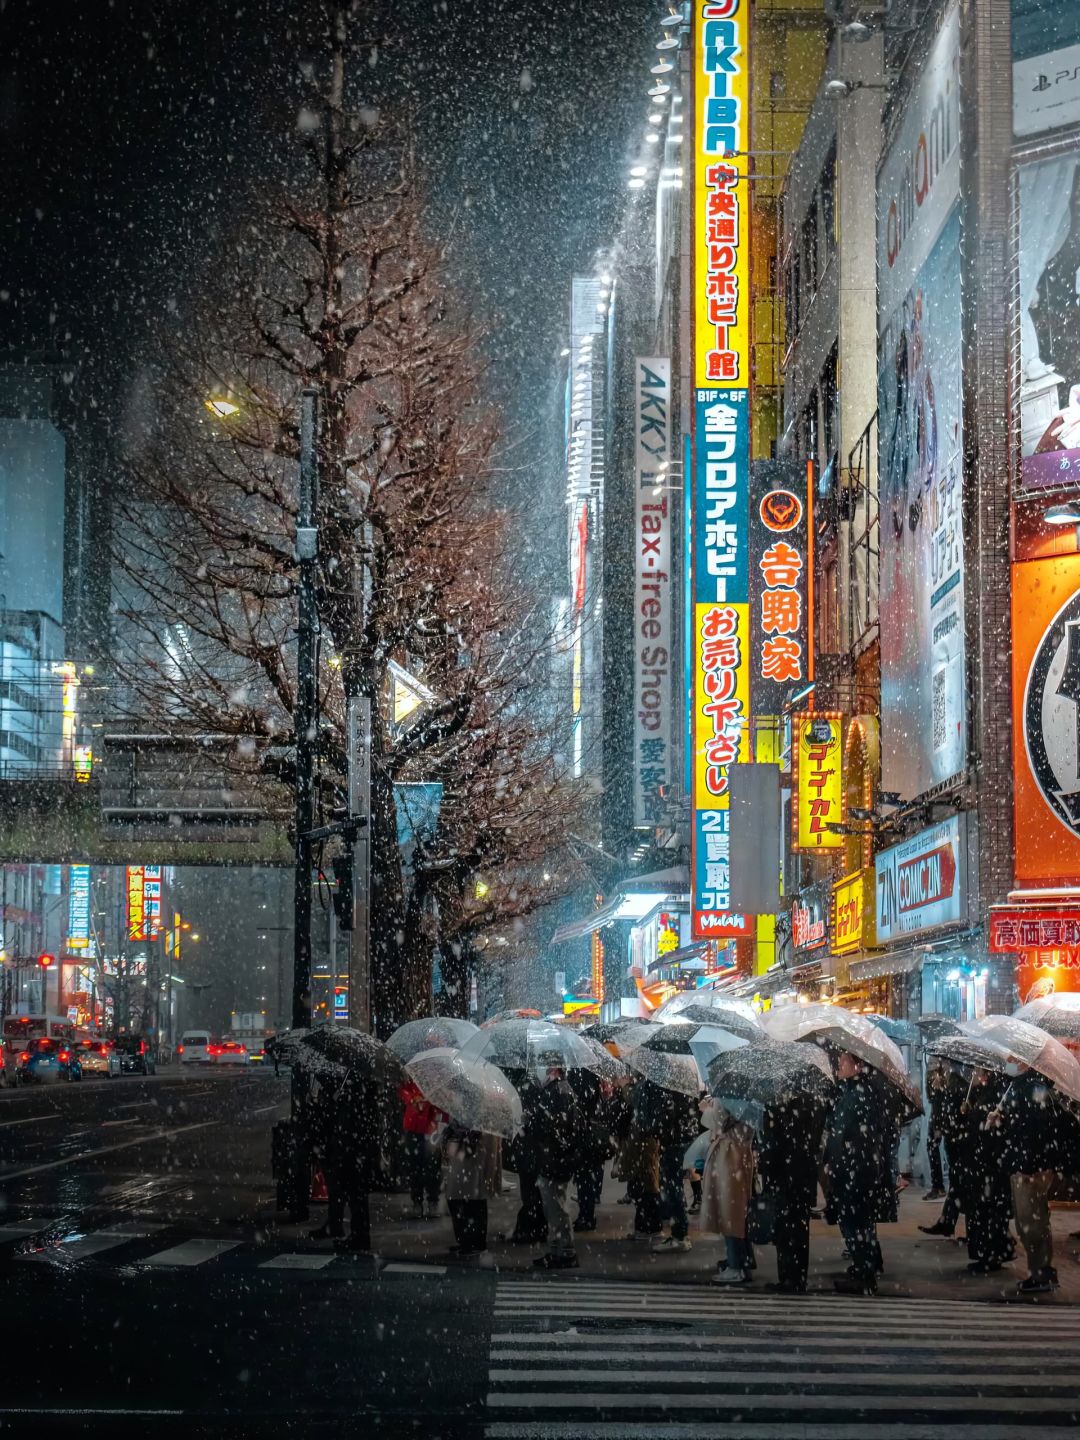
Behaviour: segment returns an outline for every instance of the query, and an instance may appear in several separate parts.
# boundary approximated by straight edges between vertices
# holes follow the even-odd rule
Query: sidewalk
[[[1027,1273],[1022,1257],[995,1275],[974,1278],[967,1271],[967,1245],[919,1233],[918,1225],[934,1223],[940,1212],[940,1202],[923,1202],[922,1191],[912,1186],[900,1198],[900,1221],[879,1228],[886,1268],[879,1285],[881,1295],[944,1299],[997,1301],[1016,1298],[1015,1285]],[[468,1267],[487,1265],[505,1273],[529,1273],[543,1248],[511,1245],[501,1237],[511,1234],[517,1209],[516,1177],[509,1175],[514,1189],[489,1204],[489,1255],[478,1260],[459,1260],[448,1252],[453,1239],[444,1201],[438,1219],[419,1221],[407,1218],[411,1208],[407,1195],[372,1195],[373,1250],[388,1261]],[[655,1256],[646,1241],[628,1241],[634,1208],[615,1203],[625,1187],[607,1176],[596,1231],[577,1240],[581,1274],[629,1280],[707,1284],[724,1251],[719,1237],[702,1235],[691,1216],[691,1253]],[[1066,1238],[1080,1227],[1080,1209],[1054,1210],[1055,1259],[1061,1282],[1058,1292],[1019,1303],[1080,1304],[1080,1241]],[[841,1240],[836,1228],[814,1220],[811,1237],[810,1289],[832,1291],[832,1279],[845,1271]],[[269,1239],[322,1249],[307,1236],[324,1219],[325,1207],[313,1205],[310,1221],[302,1225],[283,1223],[272,1215],[273,1196],[267,1193],[259,1229]],[[760,1246],[754,1289],[776,1279],[774,1248]]]

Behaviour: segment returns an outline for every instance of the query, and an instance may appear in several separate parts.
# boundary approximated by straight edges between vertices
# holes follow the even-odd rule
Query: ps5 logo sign
[[[1080,591],[1069,599],[1049,625],[1038,644],[1028,674],[1024,705],[1024,728],[1026,748],[1032,774],[1048,806],[1071,832],[1080,836]]]

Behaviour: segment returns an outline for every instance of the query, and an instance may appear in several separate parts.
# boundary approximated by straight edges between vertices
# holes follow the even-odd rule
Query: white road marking
[[[9,1238],[31,1234],[44,1229],[55,1223],[54,1219],[39,1217],[33,1217],[18,1221],[11,1221],[0,1224],[0,1239]]]
[[[38,1123],[58,1120],[62,1118],[59,1114],[53,1113],[46,1115],[37,1115],[9,1121],[0,1122],[0,1129],[24,1125],[34,1123]]]
[[[76,1163],[137,1145],[148,1144],[160,1139],[179,1135],[221,1123],[214,1120],[195,1123],[180,1127],[163,1129],[125,1141],[91,1150],[79,1152],[70,1156],[12,1172],[0,1173],[0,1184]]]
[[[122,1222],[113,1226],[52,1244],[42,1250],[20,1256],[21,1260],[42,1262],[85,1258],[117,1248],[135,1239],[146,1238],[165,1227],[161,1224],[134,1222]]]
[[[288,1103],[287,1099],[283,1099],[273,1104],[248,1112],[252,1117],[264,1114],[274,1110],[278,1110]]]
[[[141,1265],[170,1267],[174,1266],[189,1267],[201,1264],[213,1259],[237,1247],[241,1242],[197,1238],[189,1240],[139,1261]]]
[[[118,1119],[108,1120],[100,1122],[102,1128],[131,1125],[141,1123],[137,1117],[127,1117]]]
[[[835,1393],[822,1395],[761,1393],[750,1397],[745,1394],[713,1393],[693,1395],[667,1393],[660,1398],[664,1408],[682,1410],[735,1410],[820,1409],[836,1410],[843,1403],[849,1408],[860,1411],[910,1411],[914,1402],[910,1395],[899,1394],[878,1396],[861,1394],[839,1396]],[[548,1410],[583,1408],[617,1411],[643,1408],[643,1395],[620,1392],[563,1393],[526,1391],[487,1395],[487,1406],[494,1408],[530,1408]],[[1027,1395],[1010,1401],[992,1397],[963,1395],[936,1395],[921,1399],[922,1408],[953,1412],[999,1411],[1004,1404],[1013,1403],[1027,1412],[1061,1412],[1061,1399]],[[654,1435],[663,1436],[663,1431],[654,1427]],[[748,1433],[744,1425],[741,1432],[744,1436]]]
[[[258,1268],[265,1268],[291,1270],[317,1270],[322,1269],[332,1263],[337,1256],[333,1255],[307,1254],[299,1253],[295,1254],[283,1254],[262,1262]]]
[[[674,1397],[667,1391],[652,1395],[648,1387],[656,1385],[702,1386],[793,1385],[887,1387],[898,1390],[914,1386],[920,1391],[931,1385],[937,1390],[961,1390],[973,1385],[990,1388],[1006,1386],[1024,1388],[1025,1380],[1012,1375],[990,1374],[983,1369],[968,1372],[935,1370],[918,1372],[906,1369],[868,1372],[861,1365],[857,1371],[825,1372],[818,1370],[763,1369],[743,1371],[728,1369],[710,1371],[677,1369],[642,1372],[608,1371],[629,1390],[639,1387],[645,1392],[637,1398],[648,1403],[660,1399],[682,1404],[683,1396]],[[538,1369],[492,1369],[488,1374],[490,1383],[596,1384],[596,1369],[552,1368]],[[1038,1384],[1041,1391],[1064,1387],[1075,1393],[1080,1373],[1073,1371],[1051,1377],[1040,1374]],[[747,1403],[760,1397],[745,1393]]]
[[[388,1263],[380,1273],[400,1273],[434,1275],[444,1275],[448,1272],[446,1266],[429,1265],[414,1263]]]
[[[866,1440],[869,1433],[864,1422],[819,1424],[772,1422],[748,1424],[739,1419],[731,1423],[689,1423],[665,1420],[661,1430],[656,1422],[553,1421],[489,1423],[485,1428],[486,1440],[659,1440],[730,1440],[835,1440]],[[1000,1424],[950,1425],[945,1432],[939,1424],[908,1424],[903,1427],[903,1440],[941,1440],[946,1433],[949,1440],[1032,1440],[1033,1431],[1025,1425]],[[1038,1440],[1075,1440],[1075,1426],[1039,1427]]]

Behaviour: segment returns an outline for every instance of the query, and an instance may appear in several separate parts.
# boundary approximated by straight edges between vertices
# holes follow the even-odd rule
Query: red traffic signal
[[[38,956],[37,964],[40,968],[46,969],[52,966],[55,962],[55,956],[49,953],[43,953]]]

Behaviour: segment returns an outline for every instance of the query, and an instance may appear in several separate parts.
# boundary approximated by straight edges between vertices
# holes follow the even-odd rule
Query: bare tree
[[[320,722],[316,742],[324,816],[343,804],[345,698],[365,694],[372,699],[372,977],[376,1021],[382,1030],[429,1007],[433,931],[423,918],[437,901],[447,942],[549,898],[528,876],[559,843],[561,816],[574,816],[580,797],[559,761],[553,720],[544,706],[547,628],[512,567],[507,519],[498,505],[498,429],[481,398],[481,338],[445,282],[446,257],[423,232],[424,200],[408,128],[351,101],[346,72],[356,44],[352,6],[328,9],[328,58],[298,140],[299,171],[267,195],[254,198],[196,298],[154,327],[154,393],[129,440],[117,531],[117,668],[133,712],[173,731],[231,737],[230,758],[285,819],[294,760],[297,422],[300,393],[313,386],[323,399],[319,507]],[[408,903],[397,840],[394,783],[410,779],[441,780],[446,790],[439,832],[419,867]],[[421,674],[434,697],[414,725],[398,734],[387,708],[391,659]],[[500,877],[479,909],[470,898],[470,877],[490,870]]]

